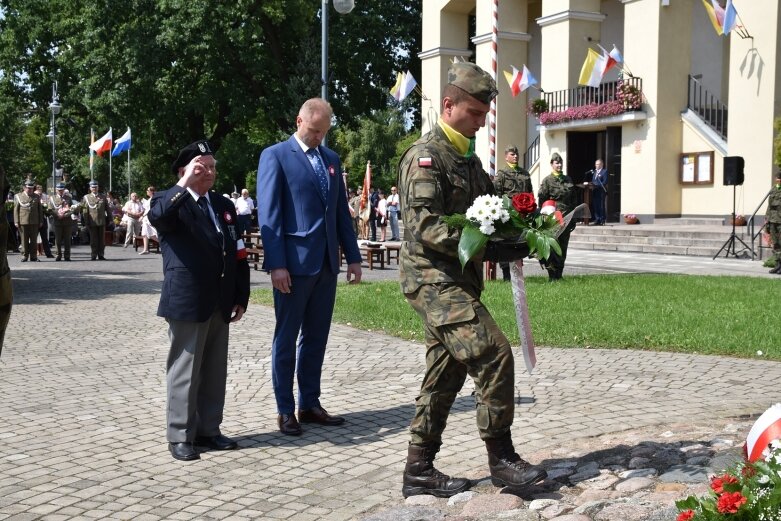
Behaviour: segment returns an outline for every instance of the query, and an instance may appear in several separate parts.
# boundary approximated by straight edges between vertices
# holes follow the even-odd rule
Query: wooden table
[[[361,246],[360,249],[361,253],[368,264],[370,270],[374,270],[374,263],[379,263],[381,269],[385,269],[385,257],[387,249],[383,246],[377,247],[373,247]]]
[[[253,269],[257,272],[259,264],[262,268],[263,252],[263,248],[260,233],[254,232],[256,233],[246,233],[242,235],[246,250],[249,264],[253,265]]]
[[[399,255],[401,246],[397,244],[385,244],[386,254],[386,262],[390,265],[392,259],[396,259],[396,265],[400,264],[399,263]]]

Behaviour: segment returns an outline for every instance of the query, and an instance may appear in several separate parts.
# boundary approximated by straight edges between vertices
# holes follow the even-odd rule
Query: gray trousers
[[[220,313],[217,309],[206,322],[195,322],[167,319],[169,326],[170,349],[167,362],[167,440],[172,443],[183,442],[192,442],[198,436],[213,436],[220,433],[225,397],[229,327],[223,320]]]

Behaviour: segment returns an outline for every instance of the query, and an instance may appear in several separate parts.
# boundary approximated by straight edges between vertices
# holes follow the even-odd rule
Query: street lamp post
[[[321,89],[321,98],[328,101],[328,14],[329,0],[322,0],[321,11],[321,80],[322,84]],[[333,0],[334,7],[339,14],[349,14],[354,8],[355,4],[354,0]],[[322,144],[326,144],[325,138]]]
[[[54,191],[56,184],[56,175],[57,171],[56,166],[56,127],[55,116],[61,112],[61,105],[59,101],[57,90],[57,82],[55,81],[52,86],[52,99],[49,108],[51,113],[50,130],[47,136],[51,141],[52,145],[52,191]]]

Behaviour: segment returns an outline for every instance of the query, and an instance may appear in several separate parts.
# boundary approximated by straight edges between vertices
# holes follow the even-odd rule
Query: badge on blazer
[[[335,170],[333,166],[329,166],[329,174],[330,176],[334,176],[335,174]]]
[[[225,211],[223,217],[224,221],[229,224],[230,223],[232,222],[232,216],[230,212],[229,211]]]

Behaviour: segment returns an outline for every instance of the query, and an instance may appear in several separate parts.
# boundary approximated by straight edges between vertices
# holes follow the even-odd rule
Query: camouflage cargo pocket
[[[471,321],[475,316],[475,311],[473,305],[474,298],[457,286],[444,284],[433,284],[425,286],[425,290],[421,287],[421,293],[425,303],[426,318],[429,326],[437,327]]]

